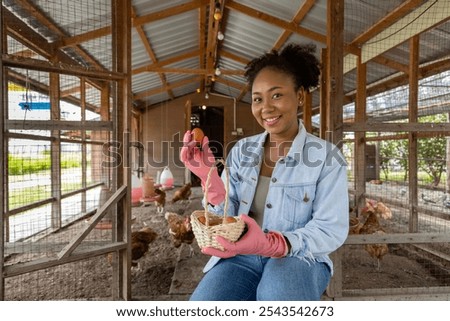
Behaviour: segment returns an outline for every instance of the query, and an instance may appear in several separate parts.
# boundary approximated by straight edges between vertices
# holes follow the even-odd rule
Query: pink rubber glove
[[[223,182],[218,174],[217,168],[215,166],[215,159],[209,147],[209,140],[207,136],[204,137],[201,143],[201,148],[197,147],[197,142],[193,140],[193,136],[191,131],[187,131],[183,138],[183,146],[180,152],[180,158],[187,168],[200,178],[204,192],[205,190],[205,186],[210,169],[213,165],[215,167],[211,173],[207,194],[207,202],[213,205],[219,205],[225,198],[225,188]]]
[[[242,213],[241,218],[246,224],[248,229],[241,239],[236,242],[231,242],[220,236],[216,236],[216,240],[224,247],[224,251],[210,247],[206,247],[202,249],[202,253],[223,258],[229,258],[241,254],[249,254],[275,258],[281,258],[286,256],[288,251],[288,246],[285,238],[281,233],[274,231],[270,231],[266,233],[263,232],[255,220]]]

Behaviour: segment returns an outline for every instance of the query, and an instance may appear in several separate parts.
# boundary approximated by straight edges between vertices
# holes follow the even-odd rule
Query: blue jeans
[[[239,255],[232,258],[221,260],[209,271],[205,274],[190,298],[191,301],[307,301],[320,300],[331,278],[329,267],[324,263],[302,260],[295,257],[287,257],[279,259],[275,259],[252,255]]]

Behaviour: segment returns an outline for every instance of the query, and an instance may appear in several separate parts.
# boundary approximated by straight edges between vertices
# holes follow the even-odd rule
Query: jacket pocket
[[[315,196],[315,191],[316,187],[314,183],[297,186],[288,186],[284,188],[282,200],[282,215],[283,219],[289,222],[292,229],[300,228],[305,226],[307,222],[311,219],[312,215],[312,206]]]

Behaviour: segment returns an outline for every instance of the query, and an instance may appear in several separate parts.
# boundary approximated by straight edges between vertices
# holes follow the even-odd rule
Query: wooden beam
[[[265,22],[276,26],[282,29],[290,31],[306,37],[315,41],[323,43],[327,43],[327,37],[319,33],[300,26],[293,22],[289,22],[254,9],[239,3],[233,0],[227,0],[224,5],[229,9],[235,10],[240,12],[253,18],[265,21]]]
[[[55,46],[59,49],[67,47],[69,47],[81,44],[85,42],[93,40],[102,37],[104,37],[111,34],[111,26],[108,26],[101,28],[86,32],[87,33],[79,34],[79,35],[62,38],[60,41],[55,43]]]
[[[14,119],[4,120],[5,128],[7,130],[73,130],[79,130],[102,131],[109,131],[113,130],[112,121],[73,121],[51,120],[28,120],[25,122],[21,120]]]
[[[384,16],[377,22],[372,25],[366,30],[361,34],[356,37],[351,43],[351,44],[359,47],[363,44],[370,41],[370,39],[374,37],[381,32],[386,29],[400,19],[416,8],[423,3],[423,0],[407,0],[402,3],[396,8],[392,10]]]
[[[413,36],[418,35],[423,32],[450,19],[450,7],[447,0],[429,0],[423,4],[417,9],[382,31],[362,45],[361,54],[362,62],[366,62],[386,51],[397,46],[409,39]]]
[[[146,24],[163,19],[193,10],[197,9],[208,4],[209,0],[193,0],[190,2],[171,7],[167,9],[164,9],[160,11],[133,18],[132,23],[134,27],[144,24]]]
[[[450,132],[450,123],[412,123],[414,122],[406,123],[381,123],[370,121],[359,123],[344,123],[344,131],[347,132],[446,132]]]
[[[191,52],[190,52],[179,55],[162,61],[158,61],[155,63],[150,64],[143,66],[137,68],[132,71],[132,75],[134,75],[145,72],[153,71],[152,68],[157,68],[161,67],[191,58],[199,56],[201,52],[200,50],[196,50]]]
[[[158,62],[158,60],[150,43],[150,41],[147,36],[141,25],[137,25],[135,28],[144,47],[148,55],[154,64]],[[167,88],[167,81],[165,75],[162,73],[157,73],[160,78],[162,85],[162,87]],[[169,89],[166,89],[167,93],[170,99],[174,99],[174,95],[173,92]],[[132,9],[132,13],[133,17],[135,16],[134,9]]]
[[[396,76],[392,77],[385,81],[378,82],[375,84],[368,84],[367,92],[367,96],[372,96],[400,86],[408,84],[409,80],[408,74],[401,73]],[[450,57],[445,59],[441,59],[434,62],[425,64],[419,67],[418,77],[419,80],[430,76],[438,74],[449,69],[450,69]],[[356,90],[346,95],[346,101],[349,102],[355,101],[356,94]]]
[[[316,0],[306,0],[299,8],[295,14],[294,17],[291,22],[297,25],[299,25],[301,22],[312,8],[316,2]],[[293,32],[289,30],[284,30],[280,36],[276,41],[274,47],[273,45],[273,49],[277,49],[277,50],[283,46],[292,34]]]
[[[48,72],[52,72],[83,77],[87,77],[96,79],[113,80],[119,80],[124,78],[124,75],[116,72],[100,70],[89,70],[78,65],[67,65],[63,63],[53,63],[37,59],[18,57],[11,55],[7,55],[3,54],[2,58],[5,66],[29,69],[43,71]]]
[[[110,243],[109,245],[100,245],[96,247],[92,248],[75,251],[72,255],[68,257],[63,259],[53,258],[43,258],[23,263],[5,266],[4,271],[4,277],[12,277],[52,267],[57,266],[68,263],[84,260],[109,253],[115,251],[126,249],[128,243],[124,242],[118,242],[114,243]]]
[[[66,258],[71,255],[71,254],[85,238],[95,227],[100,220],[106,215],[108,211],[112,206],[117,204],[120,200],[126,194],[127,186],[121,186],[100,208],[94,216],[90,219],[88,224],[62,249],[57,256],[60,260]]]
[[[199,76],[195,77],[192,77],[168,84],[166,84],[166,87],[152,89],[137,93],[133,96],[133,100],[137,100],[146,98],[146,97],[160,93],[165,91],[168,89],[172,89],[189,84],[196,81],[199,81],[203,78]]]
[[[351,46],[360,48],[365,42],[369,43],[373,41],[370,39],[374,37],[378,34],[390,26],[410,12],[419,6],[423,1],[421,0],[407,0],[389,13],[376,23],[359,35],[351,42]],[[344,74],[356,68],[357,64],[357,56],[353,54],[349,54],[344,57]],[[388,66],[392,68],[400,71],[407,72],[407,65],[406,67],[400,64],[391,61]],[[388,59],[384,57],[379,57],[377,60],[375,56],[374,59],[375,62],[383,64],[382,60]]]
[[[423,243],[421,244],[430,243],[446,243],[450,242],[450,233],[445,233],[440,232],[438,233],[396,233],[398,234],[391,233],[387,234],[355,235],[349,235],[346,240],[344,244],[348,245],[353,244],[371,244],[375,243],[386,244],[406,244]]]

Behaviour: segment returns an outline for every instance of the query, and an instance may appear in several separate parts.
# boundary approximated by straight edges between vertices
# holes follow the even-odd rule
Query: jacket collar
[[[305,129],[301,120],[299,120],[299,130],[286,156],[287,159],[299,161],[302,156],[303,148],[305,144],[307,134]],[[268,132],[264,131],[258,138],[257,142],[258,146],[256,151],[258,155],[262,155],[262,151]]]

